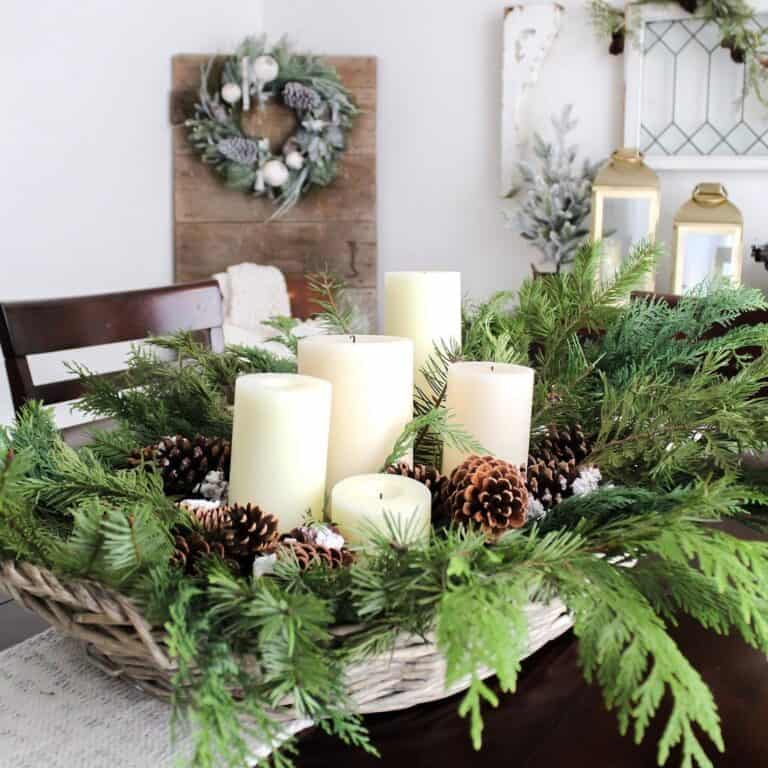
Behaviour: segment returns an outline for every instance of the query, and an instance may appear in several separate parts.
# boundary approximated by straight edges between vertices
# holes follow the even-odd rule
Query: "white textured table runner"
[[[191,734],[180,732],[172,745],[170,736],[170,705],[150,697],[122,681],[109,678],[88,662],[81,644],[49,630],[0,653],[0,768],[177,768],[184,765],[191,746]],[[311,726],[310,721],[292,721],[286,725],[286,731],[292,734]],[[255,743],[253,749],[254,760],[266,752]]]

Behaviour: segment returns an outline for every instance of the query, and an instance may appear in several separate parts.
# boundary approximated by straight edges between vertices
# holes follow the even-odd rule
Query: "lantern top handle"
[[[700,205],[708,207],[716,207],[728,201],[728,193],[726,187],[720,183],[703,182],[696,185],[691,198]]]
[[[616,149],[605,164],[601,167],[596,176],[593,187],[605,194],[619,196],[625,193],[635,196],[639,194],[651,196],[658,196],[659,182],[657,175],[644,162],[643,155],[637,148],[625,148]]]
[[[642,164],[644,159],[644,154],[636,148],[631,148],[626,147],[615,150],[612,154],[610,159],[614,162],[632,164]]]
[[[674,226],[695,225],[703,225],[716,227],[724,225],[741,227],[742,223],[742,217],[740,211],[729,199],[725,186],[719,183],[705,182],[696,185],[690,199],[680,207],[674,219]]]

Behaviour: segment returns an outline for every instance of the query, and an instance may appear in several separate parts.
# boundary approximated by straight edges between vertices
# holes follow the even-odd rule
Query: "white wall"
[[[230,50],[247,33],[260,33],[263,25],[263,0],[129,0],[37,0],[4,2],[0,34],[0,71],[4,72],[0,130],[0,233],[0,300],[83,294],[146,287],[170,282],[172,273],[171,144],[169,120],[170,61],[173,53]],[[8,421],[12,414],[4,370],[0,374],[0,424]]]
[[[379,56],[378,170],[379,271],[416,268],[462,269],[466,291],[479,298],[497,289],[517,286],[537,254],[514,232],[506,228],[498,199],[500,94],[503,8],[510,3],[498,0],[265,0],[265,27],[272,38],[287,33],[299,46],[326,53]],[[533,115],[534,126],[547,133],[550,115],[571,102],[581,123],[573,138],[592,159],[606,157],[621,142],[623,117],[623,58],[609,56],[605,41],[597,39],[587,19],[586,0],[559,0],[566,9],[561,32],[543,68]],[[744,211],[746,243],[768,240],[768,219],[765,215],[765,173],[728,173],[711,180],[725,181],[732,199]],[[662,173],[663,208],[658,238],[669,243],[672,217],[700,179],[694,173]],[[768,288],[768,272],[746,258],[744,281]],[[660,266],[659,289],[668,288],[670,266],[666,261]]]

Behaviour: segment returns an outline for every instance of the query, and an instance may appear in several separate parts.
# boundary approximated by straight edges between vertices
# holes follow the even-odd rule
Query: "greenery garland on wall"
[[[626,38],[631,38],[634,31],[636,11],[643,5],[651,3],[655,5],[666,4],[681,8],[696,17],[716,24],[719,29],[722,47],[728,50],[734,63],[746,65],[747,71],[745,81],[744,97],[750,92],[755,94],[763,104],[768,105],[764,89],[768,80],[768,29],[760,22],[752,5],[746,0],[640,0],[628,3],[623,10],[604,0],[590,0],[589,7],[594,27],[599,34],[610,39],[609,53],[619,56],[624,50]]]
[[[535,446],[553,425],[580,423],[592,446],[588,461],[598,464],[608,484],[556,504],[545,514],[489,543],[482,531],[461,525],[436,527],[428,543],[411,544],[394,528],[369,543],[350,567],[302,566],[297,557],[279,557],[273,573],[243,578],[214,556],[192,571],[170,566],[176,530],[196,523],[164,493],[161,475],[149,462],[130,469],[126,457],[139,446],[173,432],[226,436],[232,426],[227,405],[235,376],[246,371],[292,370],[294,364],[256,350],[229,348],[222,356],[208,352],[184,335],[156,340],[157,347],[176,350],[181,360],[172,363],[149,352],[136,352],[123,382],[104,383],[79,370],[92,388],[84,404],[92,412],[116,417],[120,428],[77,452],[63,444],[46,409],[33,402],[22,411],[14,428],[0,432],[0,557],[32,561],[67,576],[93,579],[130,595],[155,624],[164,626],[179,669],[175,683],[175,708],[196,722],[196,766],[239,766],[245,763],[247,734],[274,743],[280,731],[269,710],[288,695],[300,712],[349,743],[374,751],[360,720],[350,709],[342,685],[345,664],[387,651],[399,632],[434,633],[447,662],[447,682],[471,678],[461,705],[477,747],[482,742],[482,703],[496,704],[496,696],[476,673],[482,666],[496,671],[503,689],[513,691],[523,649],[528,601],[561,598],[573,616],[584,674],[602,686],[607,706],[617,711],[620,728],[641,739],[666,696],[672,707],[658,747],[661,764],[678,745],[683,766],[713,766],[702,745],[705,738],[723,750],[716,705],[702,679],[666,631],[680,611],[718,632],[738,631],[748,643],[768,654],[768,543],[738,540],[709,524],[730,517],[758,525],[768,498],[742,471],[741,452],[763,450],[768,443],[768,400],[761,394],[768,372],[768,356],[745,357],[744,347],[768,347],[768,326],[730,327],[740,313],[768,306],[759,291],[714,285],[672,307],[660,301],[624,301],[653,266],[658,252],[640,246],[609,285],[598,285],[599,247],[585,246],[578,251],[572,272],[525,282],[516,296],[504,293],[466,311],[462,348],[441,350],[429,364],[427,390],[417,394],[416,421],[403,436],[419,454],[435,457],[452,426],[444,411],[445,363],[452,359],[517,360],[537,368],[532,437]],[[360,625],[342,644],[331,642],[330,628],[337,623]],[[346,319],[331,299],[324,318],[331,329]],[[274,765],[289,766],[293,747],[289,742],[273,756]],[[725,334],[713,339],[708,331],[719,323]],[[247,655],[256,665],[238,664]]]
[[[282,215],[313,187],[323,187],[331,184],[337,175],[339,159],[346,145],[348,132],[358,110],[334,69],[315,56],[293,53],[285,40],[269,49],[265,37],[250,38],[244,40],[233,55],[224,60],[219,77],[214,78],[214,60],[201,68],[201,81],[195,115],[186,121],[189,140],[204,161],[212,166],[230,187],[273,200],[277,207],[273,218]],[[279,102],[294,111],[298,125],[296,132],[280,147],[271,147],[268,137],[247,135],[243,127],[243,116],[250,110],[262,110],[270,102]]]

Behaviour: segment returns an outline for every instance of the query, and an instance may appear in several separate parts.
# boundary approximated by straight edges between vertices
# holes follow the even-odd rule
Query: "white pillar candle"
[[[453,413],[453,420],[462,426],[490,453],[517,466],[526,466],[529,444],[534,378],[534,369],[517,365],[482,362],[461,362],[451,364],[448,369],[447,380],[446,407]],[[443,455],[443,472],[448,473],[466,459],[468,455],[446,444]]]
[[[325,335],[301,339],[298,344],[298,372],[332,382],[333,394],[328,462],[328,487],[332,488],[339,480],[352,475],[379,471],[405,425],[413,418],[413,345],[409,339],[371,335]]]
[[[391,516],[395,529],[405,535],[406,542],[428,538],[431,522],[431,493],[425,485],[415,480],[399,475],[375,474],[364,474],[346,478],[334,486],[331,496],[331,518],[347,541],[354,545],[362,543],[371,537],[373,528],[385,534],[389,533],[385,515]]]
[[[328,442],[332,396],[331,386],[326,380],[292,374],[245,374],[236,380],[229,494],[230,503],[255,504],[279,519],[281,533],[300,525],[307,515],[321,521],[325,502]]]
[[[461,276],[459,272],[391,272],[385,274],[385,333],[410,338],[414,344],[414,380],[417,387],[426,389],[425,381],[420,372],[436,345],[461,344]]]

